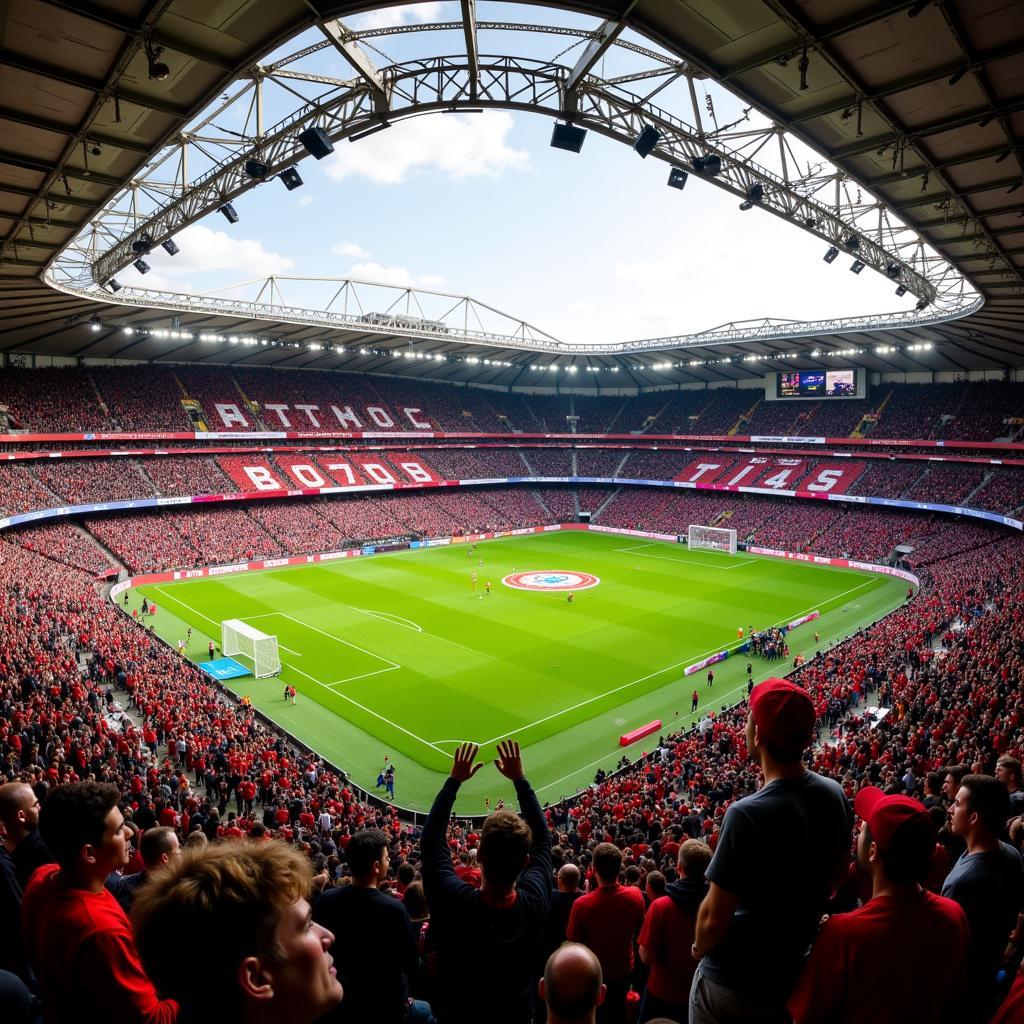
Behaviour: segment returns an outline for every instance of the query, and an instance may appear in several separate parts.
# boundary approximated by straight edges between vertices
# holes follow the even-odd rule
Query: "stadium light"
[[[148,76],[151,80],[162,81],[168,77],[170,72],[169,66],[160,59],[164,48],[154,45],[151,39],[147,38],[144,43],[148,66]]]
[[[298,139],[308,153],[318,160],[334,152],[334,146],[324,129],[318,126],[313,126],[298,134]]]
[[[893,280],[897,279],[900,276],[901,268],[899,264],[891,261],[886,268],[886,273],[889,278]]]
[[[851,234],[844,239],[844,244],[847,249],[852,252],[857,251],[860,245],[860,239],[857,235]]]
[[[826,252],[823,258],[826,263],[831,264],[839,256],[839,249],[833,245]]]
[[[244,173],[249,177],[253,179],[261,180],[265,178],[269,170],[268,165],[251,157],[245,161],[243,167]]]
[[[106,284],[111,291],[115,293],[120,291],[122,286],[117,281],[115,278],[110,278]]]
[[[901,284],[897,289],[895,293],[897,297],[901,297],[906,294],[907,288]]]
[[[149,272],[150,266],[145,260],[140,258],[134,262],[134,266],[140,274],[145,274]]]
[[[754,205],[759,203],[763,200],[764,194],[763,188],[760,183],[756,183],[747,190],[745,200],[740,204],[739,209],[744,212],[752,209]]]
[[[655,148],[661,137],[661,133],[653,127],[648,125],[644,125],[637,137],[633,146],[634,151],[642,158],[646,158]]]
[[[280,180],[285,186],[287,190],[291,191],[303,185],[303,181],[296,168],[290,167],[281,172],[278,176]]]
[[[167,239],[160,245],[169,255],[173,256],[178,254],[180,250],[177,244],[171,239]]]
[[[866,265],[863,261],[858,259],[853,262],[850,269],[853,273],[858,275],[862,272]]]
[[[670,170],[670,172],[667,183],[668,186],[681,190],[685,187],[688,177],[688,172],[682,168],[674,165]]]
[[[706,177],[713,177],[720,173],[721,169],[721,158],[716,154],[709,154],[704,156],[696,157],[691,160],[691,166],[693,171]]]
[[[133,254],[141,256],[149,254],[152,248],[152,242],[150,238],[147,234],[143,234],[131,243],[131,249]]]
[[[238,223],[240,218],[232,204],[229,201],[218,208],[219,212],[232,224]]]
[[[579,153],[586,138],[586,129],[566,123],[555,122],[549,146],[570,152]]]

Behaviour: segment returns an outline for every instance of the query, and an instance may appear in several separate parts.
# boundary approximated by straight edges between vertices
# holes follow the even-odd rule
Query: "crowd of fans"
[[[0,541],[0,751],[8,784],[0,794],[9,868],[4,897],[24,903],[25,939],[4,920],[1,965],[42,996],[51,1019],[106,1010],[123,1020],[225,1019],[261,998],[285,1001],[272,1020],[311,1020],[338,1004],[339,1019],[471,1021],[583,1020],[624,1021],[640,1001],[640,1020],[795,1019],[939,1019],[943,1002],[963,1020],[988,1021],[1009,989],[1019,960],[1017,914],[1024,906],[1024,865],[1000,835],[1021,846],[1024,699],[1019,686],[1024,636],[1024,540],[991,529],[950,526],[934,531],[921,553],[925,583],[914,602],[804,665],[787,683],[755,688],[752,704],[703,718],[697,728],[664,735],[644,759],[545,809],[537,804],[514,743],[499,750],[498,769],[514,782],[524,818],[499,810],[481,832],[450,817],[457,786],[476,771],[473,749],[461,750],[422,833],[402,822],[394,808],[361,801],[344,778],[263,725],[246,705],[230,702],[200,673],[103,599],[87,575],[7,541]],[[899,947],[908,913],[942,969],[927,995],[899,981],[919,947]],[[311,904],[314,923],[308,942],[272,955],[258,936],[283,928],[295,907],[300,926]],[[928,840],[910,841],[912,869],[888,855],[906,817]],[[67,907],[57,883],[99,897],[88,925]],[[842,796],[853,799],[863,828],[852,867],[850,817]],[[871,944],[859,929],[898,898]],[[252,964],[276,982],[261,989],[238,965]],[[816,723],[837,733],[804,753]],[[126,702],[135,719],[116,722],[115,698]],[[300,973],[290,988],[281,957]],[[115,906],[137,904],[130,923]],[[809,940],[815,947],[803,971],[801,953]],[[881,718],[863,714],[869,703],[886,711]]]
[[[0,406],[8,406],[15,422],[36,431],[184,431],[198,429],[183,401],[198,403],[197,417],[211,431],[304,429],[414,430],[406,409],[416,409],[415,421],[443,431],[699,434],[723,436],[727,433],[850,437],[868,415],[864,428],[873,437],[990,440],[1018,435],[1024,415],[1024,385],[1007,382],[968,382],[877,385],[868,399],[807,402],[767,401],[758,388],[723,387],[648,392],[637,396],[596,395],[569,390],[560,394],[521,394],[446,384],[336,373],[283,369],[135,365],[11,371],[0,384]],[[331,406],[344,414],[348,407],[362,425],[342,426]],[[216,406],[235,406],[242,421],[225,422]],[[387,418],[382,422],[367,413],[372,406]],[[297,406],[318,407],[307,412]]]

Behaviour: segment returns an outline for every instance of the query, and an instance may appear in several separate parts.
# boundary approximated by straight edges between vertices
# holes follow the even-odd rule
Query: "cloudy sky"
[[[241,222],[231,226],[216,212],[176,236],[182,252],[172,259],[157,250],[150,260],[154,270],[144,280],[129,269],[123,283],[201,291],[272,274],[344,277],[469,295],[570,343],[609,342],[697,331],[731,321],[768,317],[806,320],[892,311],[912,305],[912,296],[896,299],[891,283],[869,271],[854,277],[845,255],[829,267],[821,259],[826,245],[762,210],[739,211],[736,198],[692,175],[684,191],[666,188],[668,165],[590,132],[579,156],[550,148],[551,119],[521,112],[487,111],[481,114],[436,114],[409,119],[355,143],[339,142],[332,157],[299,164],[305,186],[291,193],[272,180],[236,200]],[[429,53],[461,52],[461,32],[391,37],[377,44],[387,57],[400,62]],[[551,57],[573,41],[551,37],[482,33],[481,52]],[[458,18],[459,4],[444,2],[366,14],[353,28]],[[592,28],[595,20],[481,1],[480,20],[552,20]],[[711,85],[719,124],[742,114],[741,106]],[[349,79],[353,74],[332,50],[317,56],[322,72]],[[284,283],[284,296],[296,305],[313,301],[309,289]],[[659,105],[681,111],[681,88],[658,95]],[[268,97],[271,121],[286,112],[285,97]],[[620,65],[595,72],[619,73],[629,57],[616,57]],[[577,48],[559,59],[570,66],[580,52]],[[388,63],[380,53],[370,53],[379,66]]]

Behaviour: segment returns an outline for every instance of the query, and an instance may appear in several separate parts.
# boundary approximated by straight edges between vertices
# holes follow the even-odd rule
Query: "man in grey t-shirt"
[[[764,784],[758,792],[735,803],[727,810],[716,851],[706,874],[710,887],[698,916],[693,956],[700,960],[690,992],[689,1024],[777,1024],[790,1021],[784,1004],[796,980],[833,887],[847,875],[853,817],[840,785],[805,768],[802,758],[813,739],[816,716],[810,697],[802,688],[781,679],[769,679],[755,687],[751,696],[746,741],[751,758],[762,766]]]

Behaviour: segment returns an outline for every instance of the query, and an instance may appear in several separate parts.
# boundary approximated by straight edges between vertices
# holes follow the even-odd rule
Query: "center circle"
[[[560,570],[516,572],[503,577],[502,583],[511,588],[533,591],[551,591],[558,592],[582,590],[592,588],[600,583],[600,578],[588,573]]]

